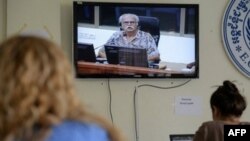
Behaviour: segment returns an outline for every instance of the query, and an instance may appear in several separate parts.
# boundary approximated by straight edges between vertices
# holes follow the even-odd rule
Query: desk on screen
[[[161,69],[148,68],[140,67],[128,66],[109,64],[94,63],[88,62],[78,61],[77,64],[77,73],[81,75],[100,75],[104,74],[123,75],[156,75],[165,77],[177,74],[177,75],[180,74],[186,73],[188,72],[183,72],[180,68],[179,70],[169,69],[171,68]],[[188,73],[190,73],[189,71]]]

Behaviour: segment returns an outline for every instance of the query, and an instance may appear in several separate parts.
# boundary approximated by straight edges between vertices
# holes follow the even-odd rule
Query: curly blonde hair
[[[31,140],[44,140],[49,135],[52,126],[61,122],[66,119],[70,119],[85,122],[94,122],[99,124],[108,131],[111,141],[122,141],[123,137],[122,136],[115,127],[104,119],[86,111],[82,103],[76,97],[72,72],[70,63],[60,48],[52,42],[42,38],[31,36],[14,36],[3,42],[0,46],[0,141],[10,141],[18,139]],[[39,127],[39,131],[34,131],[35,127]]]

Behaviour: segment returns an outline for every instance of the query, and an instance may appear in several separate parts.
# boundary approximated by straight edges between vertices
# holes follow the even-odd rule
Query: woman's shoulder
[[[225,123],[222,121],[207,121],[203,123],[203,125],[210,126],[223,126]]]
[[[229,124],[224,121],[206,121],[208,122],[204,122],[203,125],[210,126],[223,126]],[[250,125],[250,122],[244,121],[245,122],[240,122],[239,125]]]
[[[201,127],[214,130],[223,130],[224,129],[224,125],[228,125],[229,124],[223,121],[208,121],[203,123],[202,123]],[[250,122],[241,122],[237,125],[250,125]]]
[[[107,141],[109,140],[107,131],[105,129],[98,125],[94,123],[88,123],[76,121],[68,120],[65,121],[53,127],[52,128],[51,134],[49,136],[47,141],[89,141],[97,141],[95,140],[102,141]]]
[[[201,126],[199,127],[202,129],[208,131],[213,131],[211,132],[215,131],[217,132],[218,131],[222,131],[225,123],[221,121],[206,121],[208,122],[203,122]]]
[[[202,124],[196,132],[193,140],[196,141],[202,141],[200,140],[207,141],[218,141],[223,139],[223,126],[224,126],[223,122],[217,121],[206,121],[208,122],[203,122]]]
[[[195,134],[193,141],[202,141],[200,140],[207,141],[220,141],[224,139],[224,125],[226,125],[227,124],[223,121],[205,121],[207,122],[203,122],[201,126],[198,129]],[[249,124],[249,122],[242,122],[239,124]]]
[[[250,122],[246,121],[242,122],[241,121],[240,125],[250,125]]]

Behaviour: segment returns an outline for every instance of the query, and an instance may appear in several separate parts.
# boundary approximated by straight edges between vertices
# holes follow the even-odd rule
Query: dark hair
[[[247,104],[245,99],[240,93],[238,89],[235,84],[229,81],[230,80],[226,80],[223,82],[223,86],[219,86],[217,90],[212,94],[210,101],[210,105],[213,110],[213,106],[214,106],[220,111],[221,115],[225,117],[230,115],[237,116],[237,117],[241,116],[243,112],[246,108]]]

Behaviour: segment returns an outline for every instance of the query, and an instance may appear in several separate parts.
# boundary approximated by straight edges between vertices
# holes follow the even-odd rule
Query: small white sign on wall
[[[176,96],[175,99],[175,114],[178,115],[186,115],[193,116],[191,115],[197,116],[202,114],[202,101],[201,96]]]

